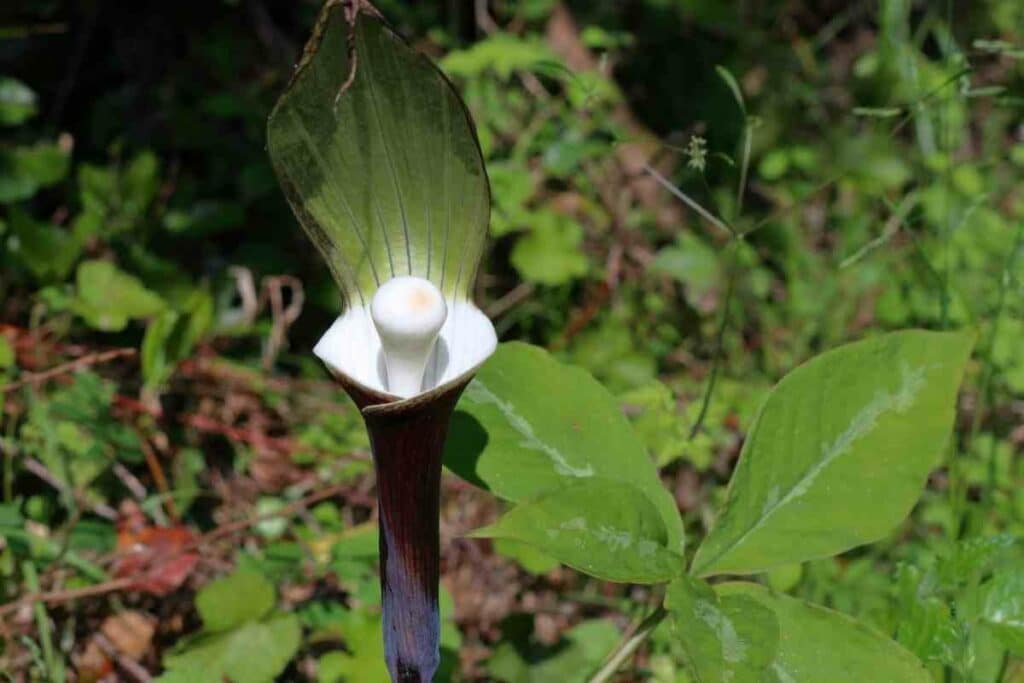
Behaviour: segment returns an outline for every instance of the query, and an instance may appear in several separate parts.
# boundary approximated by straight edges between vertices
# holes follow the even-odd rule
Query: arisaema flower
[[[369,433],[377,471],[384,634],[389,671],[394,681],[430,681],[438,665],[438,514],[441,453],[452,409],[473,373],[496,348],[495,331],[487,318],[469,299],[486,233],[490,202],[487,178],[472,121],[456,91],[440,71],[393,32],[367,3],[329,1],[323,10],[293,78],[271,114],[268,125],[268,150],[282,187],[298,219],[329,266],[342,292],[345,309],[313,349],[361,408]]]

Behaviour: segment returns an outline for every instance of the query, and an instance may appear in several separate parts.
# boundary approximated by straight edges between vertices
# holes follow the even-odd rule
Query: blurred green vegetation
[[[475,119],[493,191],[492,231],[475,294],[503,338],[530,341],[588,369],[620,398],[696,538],[706,532],[743,439],[769,386],[794,366],[845,341],[899,328],[977,328],[980,341],[962,399],[957,435],[912,517],[893,538],[840,557],[779,569],[762,578],[771,586],[866,619],[922,658],[940,680],[1021,681],[1024,666],[995,644],[1006,624],[981,620],[986,601],[1024,604],[1024,582],[985,583],[995,567],[1020,564],[1024,527],[1024,258],[1024,3],[1006,1],[724,2],[713,0],[387,2],[376,4],[393,25],[453,78]],[[359,418],[308,352],[341,306],[336,287],[287,207],[271,170],[263,144],[266,115],[286,82],[319,8],[315,1],[224,0],[124,3],[40,0],[0,9],[0,442],[4,457],[0,511],[0,603],[40,591],[56,594],[50,609],[3,610],[0,668],[16,680],[59,680],[66,669],[86,681],[135,666],[193,681],[196,662],[240,680],[382,681],[370,466]],[[584,681],[650,598],[649,589],[617,587],[581,577],[517,546],[454,540],[446,551],[443,670],[453,680]],[[623,680],[688,681],[669,629],[659,628]],[[454,537],[492,519],[495,506],[453,480],[446,485],[445,533]],[[144,616],[152,631],[132,657],[111,619],[126,611]],[[143,548],[135,566],[112,563],[110,552],[125,545]],[[95,585],[114,587],[78,601],[61,594]],[[274,642],[257,657],[239,643],[251,637]],[[100,628],[122,653],[120,660],[92,635]]]

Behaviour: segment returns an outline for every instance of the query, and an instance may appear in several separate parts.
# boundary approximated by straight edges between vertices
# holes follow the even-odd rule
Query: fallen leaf
[[[155,621],[147,615],[137,611],[125,611],[108,617],[102,624],[100,630],[121,653],[133,660],[139,661],[148,650],[155,632]]]
[[[94,640],[90,640],[81,654],[75,656],[74,661],[77,680],[83,683],[95,683],[114,673],[114,667],[111,661]]]
[[[184,550],[193,546],[197,536],[192,530],[184,526],[168,527],[150,527],[131,529],[123,527],[118,531],[117,549],[119,556],[114,566],[114,575],[119,578],[128,578],[132,580],[129,588],[162,597],[180,587],[190,574],[200,556],[193,550]]]

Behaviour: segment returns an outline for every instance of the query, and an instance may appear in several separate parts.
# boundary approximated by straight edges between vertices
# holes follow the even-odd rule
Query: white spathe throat
[[[385,282],[377,291],[368,305],[354,306],[345,311],[324,334],[314,348],[314,353],[330,368],[371,389],[405,399],[429,391],[476,369],[494,352],[497,342],[495,331],[489,319],[469,301],[445,297],[430,280],[412,276],[399,276]]]

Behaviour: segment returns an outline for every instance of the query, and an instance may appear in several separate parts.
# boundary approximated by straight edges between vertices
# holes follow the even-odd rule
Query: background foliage
[[[771,386],[794,367],[845,342],[908,327],[978,331],[952,439],[908,520],[881,541],[831,558],[774,566],[754,578],[772,588],[862,619],[919,657],[938,680],[1019,680],[1022,674],[1024,443],[1024,290],[1020,254],[1024,225],[1024,5],[1005,1],[721,2],[710,0],[634,0],[628,3],[524,1],[377,4],[387,17],[455,80],[475,118],[494,195],[490,239],[475,294],[504,339],[528,341],[589,372],[615,397],[591,393],[595,410],[622,411],[635,431],[613,449],[568,462],[656,489],[654,468],[671,496],[650,511],[637,504],[635,524],[663,542],[681,536],[664,510],[679,507],[688,540],[707,535],[744,438]],[[335,286],[283,200],[265,156],[264,123],[319,9],[317,2],[39,2],[0,9],[0,445],[3,455],[0,519],[0,669],[15,680],[142,680],[163,673],[165,680],[383,680],[372,475],[359,417],[308,352],[341,305]],[[659,587],[608,584],[566,568],[529,545],[529,508],[491,542],[464,536],[496,519],[505,504],[452,475],[445,480],[442,666],[444,680],[585,681],[619,640],[662,596]],[[621,680],[689,681],[683,643],[668,620],[652,632]],[[792,599],[723,585],[722,608],[742,600],[795,612]],[[560,365],[549,374],[551,400],[592,380]],[[487,370],[453,427],[471,415],[486,421]],[[563,562],[607,578],[634,580],[662,565],[650,562],[621,577],[584,565],[593,555]],[[644,449],[653,467],[625,468],[608,455]],[[502,490],[486,482],[502,502],[521,499],[513,480]],[[896,380],[893,371],[864,359],[863,373]],[[669,603],[687,609],[686,587],[672,584]],[[453,448],[450,469],[475,483]],[[600,481],[572,495],[601,500]],[[505,363],[534,352],[510,345]]]

